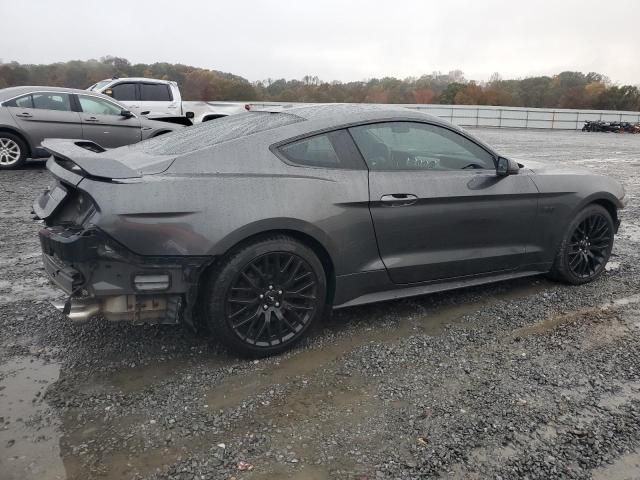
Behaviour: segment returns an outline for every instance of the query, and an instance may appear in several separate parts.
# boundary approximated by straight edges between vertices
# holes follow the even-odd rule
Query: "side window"
[[[120,101],[136,101],[136,85],[132,83],[121,83],[111,87],[112,93],[113,98]]]
[[[38,109],[62,111],[71,111],[70,95],[63,93],[33,93],[32,95],[33,108]]]
[[[280,152],[291,162],[299,165],[316,167],[333,168],[341,168],[340,161],[333,144],[329,137],[329,134],[323,134],[303,139],[280,147]]]
[[[165,84],[152,84],[143,83],[141,86],[141,101],[172,101],[172,95],[169,86]]]
[[[495,169],[493,156],[481,147],[456,132],[438,126],[413,122],[389,122],[355,127],[349,129],[369,168],[373,170],[446,170],[477,169]]]
[[[7,102],[4,105],[8,107],[29,108],[33,108],[33,101],[31,95],[26,95],[21,97],[20,97]]]
[[[81,95],[77,95],[83,112],[87,113],[105,115],[120,115],[121,111],[120,107],[112,103],[100,98]]]

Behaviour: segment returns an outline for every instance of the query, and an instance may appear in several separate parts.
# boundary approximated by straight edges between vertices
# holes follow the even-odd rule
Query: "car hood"
[[[185,126],[167,121],[160,120],[156,120],[144,116],[140,116],[139,119],[143,128],[150,128],[156,130],[169,130],[173,131],[185,128]]]
[[[557,174],[578,174],[582,175],[589,174],[595,174],[587,168],[573,165],[569,165],[561,163],[553,164],[529,160],[513,159],[518,162],[520,166],[536,174],[544,174],[548,173]]]

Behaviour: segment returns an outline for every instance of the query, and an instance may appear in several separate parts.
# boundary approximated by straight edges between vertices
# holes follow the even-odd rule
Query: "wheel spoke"
[[[226,317],[229,325],[240,339],[254,348],[268,348],[294,341],[304,330],[315,314],[319,302],[316,273],[304,259],[292,253],[286,252],[271,252],[259,256],[242,268],[229,288],[226,299]]]
[[[568,268],[576,276],[582,278],[590,278],[600,273],[608,257],[608,253],[611,247],[613,233],[610,227],[610,222],[601,214],[596,213],[585,218],[580,222],[571,235],[570,240],[567,245],[566,254]]]
[[[245,272],[242,272],[241,275],[245,280],[249,282],[254,289],[258,291],[259,287]]]

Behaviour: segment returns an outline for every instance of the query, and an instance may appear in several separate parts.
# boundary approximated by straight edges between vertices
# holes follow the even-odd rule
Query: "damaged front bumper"
[[[111,321],[128,321],[136,323],[153,323],[174,324],[183,321],[193,325],[193,306],[197,298],[199,280],[203,269],[211,263],[211,257],[152,257],[135,255],[97,228],[61,227],[61,226],[41,228],[40,235],[44,266],[49,278],[69,296],[67,301],[53,304],[73,321],[85,321],[98,314]]]

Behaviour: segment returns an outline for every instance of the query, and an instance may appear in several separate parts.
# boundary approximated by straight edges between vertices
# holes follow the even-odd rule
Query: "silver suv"
[[[104,148],[113,148],[131,144],[175,130],[182,126],[136,116],[125,107],[107,96],[83,90],[70,89],[55,87],[26,86],[0,89],[0,169],[10,169],[19,167],[29,158],[45,157],[49,155],[41,146],[42,139],[49,138],[83,139],[92,141]]]

